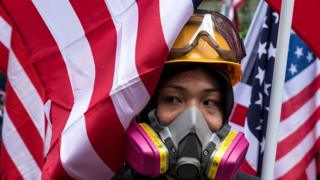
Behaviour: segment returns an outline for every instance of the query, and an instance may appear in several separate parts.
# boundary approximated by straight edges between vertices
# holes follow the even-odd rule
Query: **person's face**
[[[161,87],[157,101],[157,109],[156,114],[159,120],[162,124],[167,125],[171,123],[174,119],[184,111],[190,107],[195,106],[204,116],[206,120],[208,125],[213,132],[218,130],[221,128],[223,121],[223,114],[221,111],[221,107],[222,95],[219,86],[218,81],[213,77],[207,74],[200,69],[193,70],[187,71],[174,76],[165,84]]]

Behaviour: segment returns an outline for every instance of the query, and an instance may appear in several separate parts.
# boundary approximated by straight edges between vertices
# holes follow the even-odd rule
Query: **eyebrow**
[[[184,87],[176,85],[170,85],[170,84],[163,87],[164,88],[170,88],[180,91],[186,91],[186,89]],[[221,93],[220,89],[216,88],[210,88],[203,90],[205,93],[211,93],[216,92]]]
[[[167,85],[166,85],[161,88],[170,88],[181,91],[186,91],[186,89],[180,86],[174,85],[169,85],[171,84]]]
[[[203,90],[207,93],[211,93],[216,92],[221,93],[221,90],[217,88],[211,88]]]

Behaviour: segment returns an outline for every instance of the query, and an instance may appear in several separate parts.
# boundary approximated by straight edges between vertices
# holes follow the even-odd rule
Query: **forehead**
[[[220,88],[219,81],[216,79],[220,77],[215,76],[213,73],[210,73],[201,68],[197,68],[197,69],[190,70],[182,72],[173,76],[168,79],[167,83],[164,84],[163,87],[167,86],[174,85],[191,86],[191,88],[196,88],[199,86],[206,88]]]

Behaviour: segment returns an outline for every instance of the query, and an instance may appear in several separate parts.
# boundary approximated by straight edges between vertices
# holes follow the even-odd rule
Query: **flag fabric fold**
[[[16,179],[65,179],[71,178],[80,179],[110,179],[124,163],[123,151],[124,133],[131,121],[142,109],[147,103],[155,88],[168,52],[180,30],[200,1],[196,0],[185,0],[178,3],[169,0],[145,1],[141,0],[117,1],[108,0],[78,1],[29,1],[3,0],[0,7],[0,67],[7,75],[6,94],[6,100],[3,124],[1,156],[1,178]]]

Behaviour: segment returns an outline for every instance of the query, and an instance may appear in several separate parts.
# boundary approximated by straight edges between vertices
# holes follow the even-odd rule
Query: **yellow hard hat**
[[[225,17],[217,12],[201,12],[199,11],[194,14],[183,28],[170,51],[169,55],[166,62],[167,65],[177,65],[189,63],[207,63],[219,69],[228,75],[232,85],[234,85],[240,81],[242,73],[240,61],[245,55],[244,47],[236,29],[233,25],[232,22]]]

